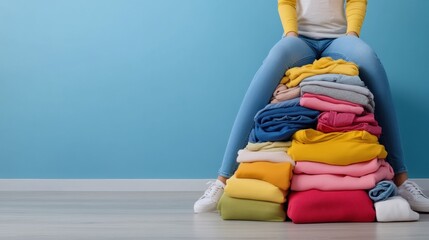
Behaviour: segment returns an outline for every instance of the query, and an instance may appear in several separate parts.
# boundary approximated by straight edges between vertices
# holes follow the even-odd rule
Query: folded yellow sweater
[[[284,203],[285,201],[286,192],[281,190],[277,187],[270,183],[261,180],[253,179],[237,178],[234,176],[228,179],[226,184],[225,191],[230,197],[245,199],[264,201],[279,203]]]
[[[334,60],[329,57],[324,57],[314,61],[312,64],[308,64],[301,67],[295,67],[290,69],[286,71],[285,75],[281,81],[281,83],[286,84],[287,87],[294,87],[298,85],[304,79],[308,77],[320,74],[329,74],[327,73],[350,75],[354,76],[359,74],[358,66],[355,63],[346,61],[342,59]]]
[[[260,180],[265,181],[274,185],[284,191],[288,189],[290,185],[290,181],[292,177],[292,173],[293,167],[291,163],[287,162],[278,163],[268,162],[248,162],[244,163],[241,163],[235,173],[236,177],[239,178],[257,179]]]
[[[325,133],[312,129],[298,130],[292,137],[292,144],[288,151],[288,153],[294,161],[308,161],[324,163],[334,165],[347,165],[355,163],[367,161],[376,158],[386,159],[387,153],[383,145],[379,144],[377,137],[365,131],[333,132],[329,133]]]

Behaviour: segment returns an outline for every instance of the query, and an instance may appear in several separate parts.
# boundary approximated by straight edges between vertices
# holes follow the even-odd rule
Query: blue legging
[[[312,39],[301,37],[284,37],[272,48],[254,77],[245,95],[232,128],[223,159],[218,175],[228,178],[232,176],[238,165],[236,161],[238,150],[246,146],[249,134],[254,124],[253,120],[256,113],[268,104],[274,91],[287,69],[308,64],[321,57],[331,57],[335,59],[342,59],[356,63],[359,67],[359,75],[373,94],[376,105],[375,114],[383,133],[380,140],[388,152],[388,161],[392,166],[396,174],[406,172],[406,167],[403,161],[403,154],[398,125],[386,73],[383,66],[372,48],[359,38],[352,36],[346,36],[333,39]]]

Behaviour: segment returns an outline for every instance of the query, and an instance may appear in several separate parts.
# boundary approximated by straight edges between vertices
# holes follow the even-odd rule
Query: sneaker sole
[[[412,206],[412,208],[411,206],[412,210],[417,211],[415,212],[420,212],[429,213],[429,207],[427,206]]]

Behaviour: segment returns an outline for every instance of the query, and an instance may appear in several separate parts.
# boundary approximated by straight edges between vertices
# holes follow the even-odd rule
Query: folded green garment
[[[285,212],[283,209],[283,204],[261,201],[254,200],[242,199],[233,198],[224,193],[221,198],[219,202],[217,207],[223,220],[242,220],[265,221],[285,221]]]

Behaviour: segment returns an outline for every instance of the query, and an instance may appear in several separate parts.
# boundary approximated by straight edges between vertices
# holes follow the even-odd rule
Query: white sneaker
[[[194,207],[194,212],[196,213],[209,212],[215,211],[217,207],[217,204],[222,195],[224,191],[225,184],[219,180],[214,181],[216,182],[208,182],[210,185],[206,191],[204,193],[202,197],[201,197],[195,202]]]
[[[402,185],[398,187],[398,191],[399,195],[406,199],[414,211],[423,212],[429,212],[429,198],[425,195],[420,187],[414,182],[407,180],[402,184]]]

